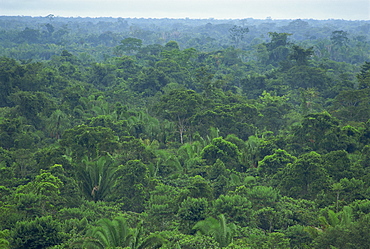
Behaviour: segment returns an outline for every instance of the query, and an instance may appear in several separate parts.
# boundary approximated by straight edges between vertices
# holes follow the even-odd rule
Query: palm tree
[[[201,145],[201,149],[200,150],[207,146],[207,145],[211,144],[212,140],[215,138],[221,137],[220,136],[220,131],[219,129],[214,127],[210,127],[209,130],[209,135],[207,135],[204,137],[202,137],[198,135],[195,136],[195,139],[198,139]]]
[[[90,229],[86,232],[87,237],[73,244],[78,244],[82,245],[82,248],[100,248],[104,249],[107,248],[124,247],[129,246],[131,241],[132,235],[131,231],[126,221],[123,217],[117,217],[113,220],[111,220],[104,218],[97,222],[97,226]]]
[[[175,133],[174,131],[176,130],[175,125],[174,123],[167,120],[162,120],[159,124],[159,131],[157,135],[157,140],[164,144],[166,144],[171,136],[171,135]]]
[[[125,218],[121,217],[116,217],[115,219],[111,220],[104,218],[98,221],[96,226],[88,230],[86,234],[87,236],[83,239],[74,243],[74,245],[80,245],[84,248],[95,248],[99,249],[114,248],[118,247],[123,248],[128,247],[132,249],[159,248],[164,243],[164,239],[158,235],[153,234],[143,238],[144,232],[142,222],[140,222],[137,228],[131,229],[128,225]]]
[[[87,198],[95,201],[104,200],[110,193],[110,191],[114,184],[116,171],[112,165],[111,158],[104,156],[93,162],[87,160],[86,158],[82,160],[82,165],[78,166],[77,171],[77,175],[80,180],[82,189],[85,194]]]
[[[55,110],[47,120],[47,125],[46,127],[51,137],[58,139],[60,139],[63,132],[68,127],[70,123],[68,118],[66,114],[62,111],[58,109],[59,110]]]
[[[344,206],[341,212],[335,212],[332,210],[328,210],[327,218],[324,216],[320,216],[319,219],[323,228],[325,229],[329,227],[333,227],[341,225],[342,226],[347,226],[351,224],[353,219],[352,218],[353,215],[352,208],[348,206]]]
[[[256,178],[253,176],[246,176],[242,174],[232,173],[228,182],[228,188],[232,188],[233,189],[240,186],[249,186],[256,182]]]
[[[133,116],[128,117],[127,120],[130,133],[131,134],[137,138],[147,138],[151,140],[157,139],[161,132],[161,125],[158,119],[149,115],[147,112],[143,111],[139,111]]]
[[[261,143],[263,141],[261,138],[251,135],[246,142],[246,146],[241,152],[241,162],[245,165],[250,165],[254,167],[257,167],[257,164],[260,159],[258,154]]]
[[[220,214],[217,219],[210,217],[204,220],[198,222],[193,228],[194,230],[198,230],[199,233],[203,235],[209,235],[213,237],[219,244],[220,248],[226,247],[233,241],[233,237],[236,230],[236,228],[235,224],[231,223],[232,224],[226,224],[226,220],[224,214]]]
[[[187,173],[199,163],[200,163],[201,159],[200,153],[203,148],[202,144],[200,142],[196,141],[197,142],[183,144],[177,151],[178,157],[182,165],[185,174],[186,173]]]
[[[94,105],[91,110],[94,112],[96,116],[103,115],[112,115],[113,109],[114,108],[110,108],[109,103],[104,100],[104,99],[99,97],[97,101],[94,102]]]
[[[329,209],[327,213],[327,217],[325,216],[320,216],[319,219],[321,227],[320,228],[314,227],[306,227],[305,230],[314,238],[321,234],[326,230],[333,227],[342,226],[346,227],[353,223],[353,212],[352,208],[348,206],[344,206],[341,212],[333,212],[335,211]]]
[[[150,235],[146,237],[143,237],[144,233],[144,228],[143,230],[142,222],[140,222],[137,228],[133,229],[133,234],[130,245],[131,249],[138,249],[153,248],[153,247],[157,248],[161,247],[164,242],[164,240],[161,236],[154,234]]]
[[[157,161],[155,167],[155,174],[152,176],[156,176],[157,172],[163,176],[164,175],[177,173],[182,172],[183,168],[177,156],[165,150],[158,150],[154,152],[156,153]]]

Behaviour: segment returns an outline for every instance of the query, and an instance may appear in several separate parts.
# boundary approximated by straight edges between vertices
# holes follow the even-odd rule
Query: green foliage
[[[296,45],[293,45],[292,48],[293,51],[292,52],[289,56],[289,58],[296,61],[297,65],[307,65],[308,63],[308,58],[313,55],[313,47],[306,49],[300,47]]]
[[[361,67],[361,71],[360,72],[357,76],[357,78],[359,82],[359,89],[363,89],[368,88],[370,87],[370,64],[369,62],[365,62]]]
[[[332,115],[346,122],[353,121],[362,122],[366,122],[370,117],[370,111],[368,105],[369,101],[368,97],[370,92],[369,88],[358,90],[345,90],[340,92],[334,99],[332,109],[335,110]]]
[[[202,221],[199,221],[193,228],[193,229],[198,231],[202,234],[206,234],[210,235],[218,242],[220,247],[223,248],[227,246],[233,241],[233,237],[236,229],[236,226],[233,224],[227,224],[226,221],[225,216],[222,214],[218,216],[218,219],[212,218],[214,217],[209,217]]]
[[[42,63],[28,63],[22,66],[20,63],[13,59],[2,57],[0,57],[0,89],[1,95],[0,107],[11,106],[14,101],[18,104],[21,100],[18,99],[18,96],[27,94],[21,91],[36,91],[45,90],[42,86],[43,83],[38,75],[42,68]],[[24,98],[22,104],[29,104],[29,106],[20,107],[21,110],[25,111],[28,107],[32,110],[38,110],[37,104],[32,104]],[[41,98],[43,96],[41,92],[37,92],[38,97],[40,97],[39,103],[44,102]],[[16,94],[19,90],[23,93]],[[16,95],[13,97],[11,97],[12,93]],[[32,102],[38,101],[34,98]],[[33,95],[31,92],[28,97]]]
[[[40,128],[41,122],[40,116],[45,116],[49,115],[51,111],[54,107],[54,104],[50,97],[47,93],[43,92],[38,92],[18,91],[10,96],[10,98],[17,107],[18,112],[23,116],[27,118],[31,124],[36,126]]]
[[[141,48],[142,44],[142,40],[135,38],[124,38],[126,39],[122,40],[120,45],[116,47],[116,53],[120,53],[121,51],[126,53],[129,55],[133,54],[134,52],[139,50]]]
[[[186,249],[201,248],[207,248],[214,249],[219,248],[218,243],[211,237],[207,235],[202,235],[198,234],[192,235],[187,235],[180,233],[176,231],[165,231],[161,233],[162,237],[169,241],[169,242],[161,247],[165,249],[169,249],[176,248],[174,249],[182,248]]]
[[[140,160],[144,163],[149,164],[154,162],[155,155],[153,151],[150,147],[145,145],[144,141],[140,139],[137,139],[131,136],[125,136],[120,138],[120,149],[119,153],[115,158],[118,164],[126,164],[128,161],[133,160]]]
[[[200,167],[204,168],[202,164],[201,154],[201,150],[203,146],[199,141],[196,142],[183,144],[178,150],[177,152],[178,156],[178,159],[181,164],[183,168],[184,173],[189,173],[196,170],[196,169]]]
[[[190,90],[172,90],[167,94],[163,95],[158,103],[155,107],[155,113],[159,116],[167,119],[173,122],[177,122],[177,129],[180,135],[180,142],[183,143],[184,141],[184,133],[188,128],[188,124],[189,118],[193,116],[203,105],[203,100],[199,94],[194,91]]]
[[[202,177],[198,175],[194,176],[189,179],[188,192],[188,196],[194,198],[205,198],[209,200],[213,198],[213,190],[210,185],[208,181]]]
[[[155,186],[154,190],[150,191],[150,198],[147,204],[146,212],[148,215],[148,221],[153,228],[158,231],[167,230],[171,226],[177,212],[178,208],[178,202],[180,198],[181,191],[180,188],[162,184]]]
[[[115,67],[112,65],[108,65],[101,63],[94,63],[91,68],[90,71],[89,78],[89,82],[95,85],[98,89],[102,86],[108,87],[116,84],[116,77],[114,73]]]
[[[9,238],[10,232],[9,234],[9,230],[4,230],[0,231],[0,247],[1,249],[5,249],[9,248],[10,243],[8,243],[10,242],[6,239]]]
[[[97,160],[92,162],[85,159],[76,168],[77,177],[78,177],[82,192],[87,200],[100,201],[107,200],[109,197],[113,188],[115,182],[116,174],[115,176],[116,170],[112,164],[112,159],[107,156],[103,156]]]
[[[201,134],[206,134],[210,126],[211,127],[215,127],[219,129],[221,135],[225,137],[229,134],[233,134],[244,140],[255,133],[256,131],[255,123],[259,114],[257,108],[253,105],[237,103],[238,104],[224,105],[218,105],[211,109],[206,110],[195,115],[192,119],[192,123]],[[234,126],[229,126],[231,122]]]
[[[353,172],[351,172],[351,162],[346,151],[332,151],[325,155],[324,156],[325,167],[330,177],[331,177],[336,181],[338,181],[343,178],[351,178],[352,175],[353,177]]]
[[[229,28],[230,37],[233,42],[234,42],[236,47],[239,45],[239,44],[243,39],[245,35],[249,32],[249,28],[246,27],[246,28],[239,26],[234,25],[230,30]]]
[[[242,226],[246,226],[251,224],[249,223],[253,220],[252,215],[252,202],[246,197],[236,194],[234,195],[220,195],[219,198],[214,201],[213,206],[216,214],[224,214],[227,218],[229,220],[236,224]]]
[[[61,243],[63,239],[63,236],[60,230],[60,224],[50,216],[45,216],[29,221],[23,221],[17,222],[12,233],[13,242],[12,243],[12,248],[46,248]]]
[[[293,140],[291,145],[297,152],[313,150],[319,152],[328,152],[336,150],[345,149],[346,145],[340,140],[341,136],[338,120],[330,115],[329,113],[325,112],[324,113],[310,114],[306,115],[302,121],[302,125],[295,128]]]
[[[65,208],[61,208],[57,214],[58,219],[63,220],[77,219],[78,220],[86,219],[90,222],[94,222],[98,220],[103,218],[107,218],[111,219],[115,217],[119,211],[119,205],[115,205],[112,203],[100,201],[96,202],[92,201],[83,200],[79,207]]]
[[[32,126],[25,124],[25,119],[20,117],[15,118],[0,118],[0,134],[2,138],[0,142],[0,146],[7,150],[12,148],[17,149],[23,149],[28,148],[32,146],[35,146],[40,139],[40,136],[36,133],[27,133],[27,130],[33,130]]]
[[[275,206],[278,201],[279,201],[281,196],[278,190],[271,187],[261,186],[255,186],[250,189],[246,189],[240,188],[236,190],[237,194],[239,192],[245,196],[252,202],[252,206],[255,210],[256,209],[264,207]]]
[[[44,17],[0,17],[0,223],[0,248],[11,248],[221,248],[369,248],[370,145],[369,94],[369,26],[367,21],[351,22],[343,20],[227,20],[147,19],[117,18],[64,18],[51,15]]]
[[[235,242],[227,247],[225,248],[233,248],[237,249],[242,248],[262,248],[266,249],[271,248],[279,248],[281,249],[286,248],[290,248],[289,242],[290,242],[286,235],[280,232],[266,233],[265,233],[260,230],[251,228],[248,228],[243,232],[247,235],[242,239],[236,240]]]
[[[305,89],[314,88],[321,90],[328,88],[330,84],[330,79],[326,75],[324,69],[318,68],[302,65],[297,65],[289,69],[286,76],[286,80],[293,89],[297,89],[301,88]]]
[[[82,246],[85,247],[93,247],[97,246],[100,248],[119,247],[123,247],[128,246],[132,236],[130,229],[126,221],[123,217],[116,217],[114,220],[104,219],[99,220],[96,227],[94,227],[87,231],[86,236],[87,234],[86,241],[83,241]]]
[[[16,191],[20,202],[24,202],[22,206],[26,204],[27,200],[29,200],[38,204],[42,214],[46,214],[47,211],[51,211],[55,209],[55,205],[58,205],[63,200],[60,194],[60,190],[63,186],[63,182],[59,178],[55,176],[50,172],[44,171],[46,170],[41,170],[39,175],[36,176],[34,180],[25,185],[19,186]]]
[[[239,159],[240,153],[237,146],[234,144],[225,140],[221,137],[217,138],[214,138],[210,144],[203,148],[201,155],[208,165],[215,164],[218,159],[225,163],[228,168],[233,169],[237,171],[241,171],[245,170],[241,164],[240,166]]]
[[[127,210],[136,212],[140,212],[144,211],[144,203],[148,198],[149,176],[149,171],[147,166],[139,160],[130,160],[124,165],[120,165],[116,172],[117,177],[112,186],[114,192],[113,197],[121,201],[123,205],[124,210]]]
[[[106,219],[102,219],[98,220],[96,226],[93,227],[86,232],[86,237],[73,243],[76,245],[82,245],[83,248],[121,248],[142,249],[150,247],[160,247],[165,242],[163,238],[156,234],[152,234],[148,236],[144,237],[144,232],[143,228],[142,223],[139,223],[136,228],[132,229],[129,226],[125,218],[118,216],[112,220]]]
[[[194,198],[188,197],[188,198],[181,202],[178,212],[178,215],[181,220],[180,223],[180,229],[186,233],[190,232],[195,223],[206,218],[208,214],[209,210],[208,211],[209,207],[208,201],[204,198]]]
[[[289,98],[288,96],[278,96],[275,94],[263,91],[259,98],[260,102],[257,107],[262,116],[258,119],[257,126],[268,131],[271,131],[277,134],[281,128],[285,126],[287,121],[287,115],[290,109]]]
[[[132,89],[133,90],[140,94],[144,97],[153,96],[169,83],[170,83],[170,80],[166,74],[156,68],[152,67],[148,67],[148,68],[143,69],[141,73],[136,76],[133,80]]]
[[[288,37],[289,36],[293,34],[285,33],[269,32],[269,37],[270,35],[271,41],[268,43],[264,44],[269,52],[268,64],[277,65],[277,62],[278,63],[287,59],[289,52],[289,48],[288,50],[287,45],[290,43],[287,41]]]
[[[57,145],[53,145],[49,147],[44,147],[39,149],[33,154],[33,158],[35,159],[37,166],[35,166],[39,169],[43,169],[46,170],[51,168],[52,166],[57,164],[64,168],[62,169],[70,170],[72,166],[71,163],[72,163],[69,159],[69,158],[65,156],[65,152],[63,148]],[[68,176],[72,175],[73,172],[68,172]]]
[[[277,204],[276,209],[280,211],[280,212],[284,212],[285,218],[280,224],[284,229],[288,228],[291,225],[297,225],[299,224],[303,226],[310,226],[318,224],[317,220],[318,214],[318,204],[313,201],[302,199],[296,199],[289,197],[283,196]]]
[[[367,233],[369,230],[369,215],[365,215],[363,218],[356,222],[351,223],[347,225],[339,225],[329,228],[324,232],[317,237],[314,241],[314,248],[323,248],[333,246],[340,248],[364,248],[368,247],[369,243],[369,237]]]
[[[285,248],[289,248],[290,242],[289,238],[286,238],[286,235],[282,233],[276,232],[268,234],[267,238],[254,242],[257,244],[252,244],[252,248],[256,246],[259,248],[277,248],[281,249]]]
[[[284,232],[284,233],[289,240],[291,249],[292,248],[308,248],[312,241],[312,239],[309,233],[306,231],[304,226],[299,225],[295,225],[287,228]]]
[[[280,149],[277,149],[273,155],[269,155],[264,157],[262,161],[259,162],[258,169],[258,173],[267,178],[272,176],[285,167],[287,164],[292,163],[296,160],[296,158],[288,153],[284,150]]]
[[[78,161],[83,159],[86,155],[89,159],[95,159],[108,153],[113,153],[117,147],[117,138],[114,134],[112,130],[109,128],[99,126],[97,127],[89,127],[85,125],[80,125],[70,129],[66,130],[63,134],[63,139],[60,140],[60,144],[66,149],[71,151],[71,155],[73,159]]]
[[[332,190],[336,190],[339,195],[341,200],[345,202],[349,203],[357,199],[359,200],[366,199],[368,195],[369,195],[367,186],[364,181],[359,179],[353,178],[347,179],[349,178],[342,178],[339,182],[339,189],[334,189]]]
[[[301,156],[294,162],[286,166],[277,177],[280,179],[279,188],[281,189],[282,193],[295,198],[299,197],[300,198],[314,199],[319,192],[328,189],[330,180],[327,173],[322,164],[322,156],[315,152],[310,152]]]
[[[346,31],[340,30],[335,30],[337,31],[333,31],[330,38],[334,45],[338,46],[342,46],[347,44],[348,38],[348,33]]]

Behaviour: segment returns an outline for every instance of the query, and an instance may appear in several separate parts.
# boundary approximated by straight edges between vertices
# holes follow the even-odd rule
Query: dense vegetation
[[[235,248],[370,248],[370,95],[370,22],[335,20],[224,20],[89,18],[63,18],[50,15],[46,17],[0,17],[0,148],[0,248]]]

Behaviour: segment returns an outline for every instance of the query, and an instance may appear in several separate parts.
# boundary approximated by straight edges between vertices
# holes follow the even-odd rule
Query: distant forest
[[[370,21],[322,20],[258,20],[250,18],[239,20],[192,19],[98,18],[67,18],[50,15],[44,17],[0,16],[0,248],[34,248],[65,249],[69,248],[178,249],[226,248],[231,249],[330,249],[369,249],[370,243]]]
[[[273,20],[269,19],[261,20],[249,18],[240,20],[192,19],[159,19],[129,18],[71,18],[57,17],[51,14],[45,17],[20,17],[0,16],[0,37],[1,55],[17,59],[49,60],[53,55],[60,55],[61,51],[65,49],[72,53],[86,53],[99,62],[116,55],[114,49],[123,39],[132,37],[142,40],[142,45],[146,46],[156,44],[163,45],[172,40],[177,42],[181,49],[194,48],[199,51],[208,52],[234,47],[243,51],[243,62],[257,60],[256,53],[260,44],[271,41],[270,32],[290,34],[289,41],[298,45],[314,47],[315,55],[319,58],[328,58],[353,64],[361,64],[368,59],[368,45],[370,33],[370,21],[320,20]],[[335,49],[337,45],[346,45],[347,50],[342,52],[342,57],[338,56]]]

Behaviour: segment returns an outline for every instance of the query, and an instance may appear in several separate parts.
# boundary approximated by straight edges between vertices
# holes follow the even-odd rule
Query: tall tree
[[[348,42],[348,32],[341,30],[336,30],[331,33],[331,37],[330,38],[334,45],[339,46],[346,46]]]
[[[245,35],[249,32],[249,28],[247,27],[243,27],[235,25],[233,27],[229,29],[229,35],[232,41],[234,42],[236,48],[237,47],[238,47],[240,42],[242,41]]]
[[[93,160],[102,156],[107,155],[107,153],[113,154],[113,153],[118,147],[118,137],[115,136],[113,131],[109,128],[99,126],[97,127],[89,127],[85,125],[79,125],[71,129],[66,130],[63,134],[63,138],[60,140],[60,144],[68,151],[70,152],[70,155],[74,161],[82,160],[86,155],[89,160]]]
[[[51,137],[55,138],[56,139],[60,139],[62,134],[63,133],[65,129],[67,129],[70,123],[68,117],[64,112],[59,109],[58,109],[54,111],[47,120],[47,124],[46,127]]]
[[[288,163],[293,163],[296,159],[296,158],[288,153],[284,150],[280,149],[277,149],[274,153],[273,155],[269,155],[264,157],[259,163],[258,168],[258,173],[262,176],[266,178],[270,178],[280,170],[284,168]]]
[[[41,116],[49,116],[54,108],[55,104],[49,94],[45,92],[18,91],[10,96],[11,100],[17,105],[17,109],[21,115],[27,118],[31,124],[40,129],[42,122]]]
[[[148,199],[149,176],[149,172],[148,168],[144,163],[139,160],[130,160],[124,165],[119,166],[116,173],[117,174],[117,178],[113,187],[114,191],[113,198],[122,202],[124,209],[129,211],[140,212],[144,211],[145,203]]]
[[[180,221],[180,231],[182,231],[186,233],[190,233],[193,227],[197,222],[206,218],[208,214],[209,210],[209,205],[207,199],[203,198],[194,198],[188,197],[188,198],[182,201],[178,210],[177,214],[181,220]]]
[[[317,195],[321,191],[327,191],[330,185],[330,179],[323,165],[323,161],[321,155],[315,152],[311,152],[302,155],[294,162],[292,164],[288,164],[279,174],[278,172],[278,177],[280,180],[279,187],[283,194],[285,194],[294,198],[298,198],[315,199]]]
[[[225,137],[229,134],[233,134],[237,136],[242,139],[246,139],[251,135],[255,134],[256,130],[255,126],[259,113],[256,107],[252,105],[248,104],[241,103],[223,104],[216,105],[212,108],[209,108],[205,110],[201,110],[197,113],[191,118],[191,122],[196,130],[203,136],[208,133],[211,126],[220,130],[220,135]],[[233,125],[229,126],[231,122]]]
[[[359,82],[359,89],[370,88],[370,62],[366,62],[361,66],[361,70],[360,72],[357,76],[357,78]]]
[[[341,139],[341,132],[339,126],[339,121],[326,112],[321,113],[315,113],[306,115],[302,121],[302,125],[295,128],[292,139],[294,140],[288,145],[297,152],[313,150],[320,152],[326,153],[330,151],[345,149],[346,145]]]
[[[132,55],[139,50],[142,46],[142,40],[135,38],[134,38],[131,37],[123,39],[120,43],[122,43],[116,47],[115,50],[116,54],[120,56],[122,56],[122,52],[127,54],[128,55]]]
[[[309,57],[313,55],[314,54],[313,47],[311,47],[307,49],[305,49],[297,45],[293,45],[292,47],[292,51],[289,56],[289,58],[296,61],[297,65],[301,66],[302,65],[307,65]]]
[[[225,140],[221,137],[212,140],[212,143],[208,145],[202,150],[201,155],[204,160],[205,158],[207,165],[213,165],[218,159],[224,162],[227,167],[234,170],[242,172],[246,168],[241,165],[239,160],[240,154],[238,147],[234,144]]]
[[[184,143],[184,135],[186,131],[190,129],[189,125],[189,120],[197,111],[201,109],[204,101],[199,94],[194,91],[190,90],[172,90],[167,94],[163,95],[160,100],[155,106],[154,112],[159,116],[167,119],[173,122],[177,123],[177,129],[179,133],[180,137],[180,144]]]
[[[289,48],[286,46],[289,44],[288,39],[288,37],[293,34],[285,33],[269,32],[269,37],[270,35],[271,40],[270,42],[265,44],[269,53],[269,58],[267,62],[272,65],[277,66],[279,62],[286,60],[289,54]]]

